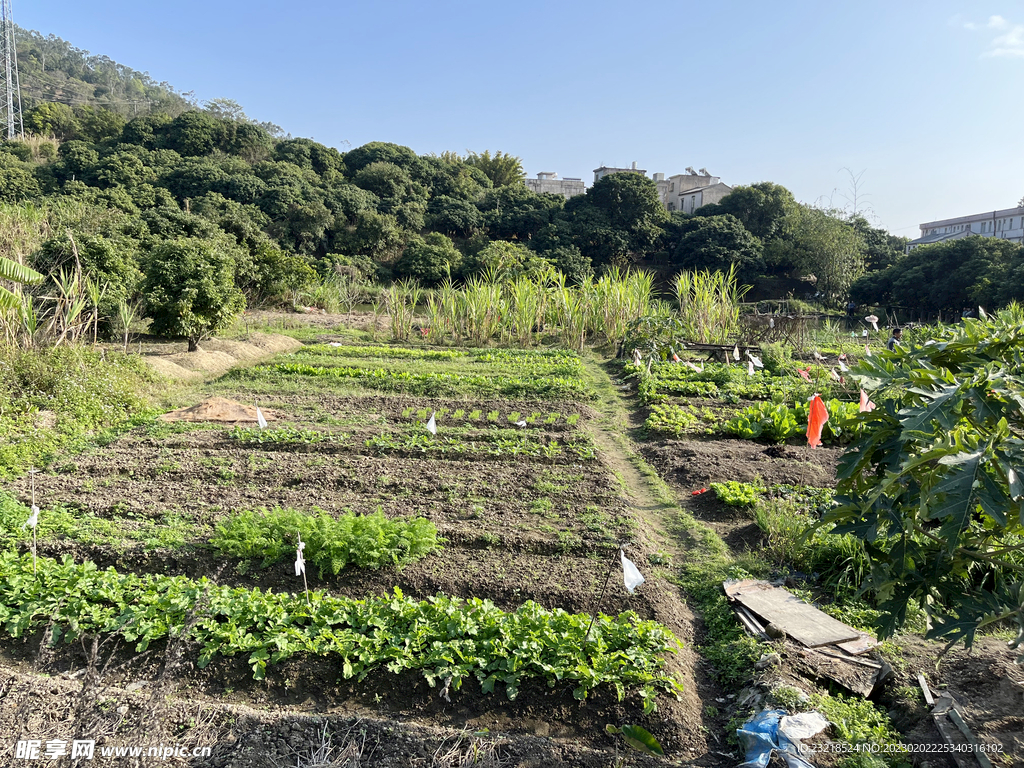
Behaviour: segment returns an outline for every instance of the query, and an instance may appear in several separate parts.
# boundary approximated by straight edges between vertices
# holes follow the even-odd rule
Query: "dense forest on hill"
[[[282,137],[279,128],[250,120],[234,102],[218,99],[200,109],[168,85],[52,36],[19,30],[19,59],[26,96],[25,123],[30,137],[0,145],[0,202],[5,203],[3,239],[19,241],[17,256],[47,275],[59,270],[75,257],[99,283],[109,283],[108,312],[116,301],[143,298],[155,250],[176,245],[186,250],[199,241],[220,253],[249,304],[280,299],[343,274],[367,282],[411,277],[428,286],[497,268],[506,274],[535,273],[553,265],[575,282],[615,265],[656,265],[666,273],[686,269],[734,269],[745,284],[763,277],[805,278],[806,291],[826,305],[841,306],[851,295],[863,304],[897,300],[929,307],[946,299],[930,295],[919,268],[903,281],[915,291],[901,289],[900,274],[923,257],[904,258],[905,241],[873,226],[863,217],[799,204],[786,188],[768,181],[738,188],[718,204],[703,206],[693,216],[664,210],[652,181],[636,174],[610,174],[572,200],[528,191],[519,158],[501,153],[418,155],[408,147],[376,141],[344,153],[307,139]],[[987,300],[985,277],[962,281],[967,288],[955,299]],[[1002,275],[1017,270],[1019,248],[998,258]],[[983,255],[970,262],[983,271],[996,262]]]
[[[48,101],[70,106],[100,108],[131,116],[159,111],[173,116],[193,107],[186,94],[179,93],[166,82],[157,83],[148,74],[117,63],[106,56],[91,54],[52,34],[45,36],[38,32],[15,27],[15,34],[23,102],[26,109]]]

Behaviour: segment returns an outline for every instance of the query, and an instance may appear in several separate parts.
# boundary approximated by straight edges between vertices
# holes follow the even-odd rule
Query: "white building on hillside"
[[[732,191],[732,187],[721,182],[719,177],[711,176],[703,167],[699,172],[687,167],[686,173],[673,175],[666,180],[663,173],[654,173],[654,180],[663,203],[668,211],[681,211],[691,214],[704,205],[718,202]]]
[[[978,235],[1009,240],[1018,243],[1024,242],[1024,207],[1017,207],[961,217],[924,223],[920,225],[921,236],[907,244],[907,252],[922,245],[958,239],[972,235]]]
[[[594,183],[598,182],[602,177],[616,173],[634,173],[646,177],[647,171],[644,169],[638,169],[636,161],[633,161],[630,168],[623,168],[602,166],[594,170]]]
[[[568,199],[574,196],[584,194],[586,190],[584,183],[581,178],[559,178],[557,173],[551,172],[539,172],[536,179],[524,179],[525,186],[530,190],[536,193],[549,193],[561,195]]]

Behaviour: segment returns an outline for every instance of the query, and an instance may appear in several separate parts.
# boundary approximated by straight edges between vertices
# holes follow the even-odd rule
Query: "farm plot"
[[[1007,647],[1005,628],[975,644],[985,661],[971,665],[968,654],[947,656],[941,643],[922,641],[926,626],[924,612],[910,613],[905,632],[883,643],[876,651],[895,671],[868,699],[850,693],[820,671],[801,666],[801,653],[744,631],[722,591],[727,579],[767,579],[857,631],[874,633],[884,614],[860,592],[871,569],[863,545],[853,536],[832,534],[817,525],[836,505],[836,470],[846,442],[859,437],[866,417],[858,418],[861,407],[874,408],[863,394],[846,386],[840,359],[781,365],[777,370],[750,372],[750,366],[677,362],[616,368],[634,379],[640,407],[633,412],[633,424],[644,454],[673,490],[688,514],[715,533],[682,566],[680,580],[691,602],[701,615],[699,652],[710,662],[717,682],[735,693],[738,704],[728,704],[720,714],[732,727],[765,705],[794,713],[815,709],[835,724],[829,734],[855,744],[873,744],[885,757],[871,764],[901,766],[911,763],[911,754],[942,742],[918,687],[918,672],[955,690],[973,733],[1004,753],[996,765],[1016,765],[1020,757],[1008,732],[1019,725],[1019,702],[1008,708],[1004,691],[1013,690],[1019,698],[1019,675],[1012,671],[1015,652]],[[805,433],[808,422],[807,396],[820,392],[830,418],[821,435],[824,446],[810,448]],[[981,666],[987,669],[989,691],[973,687]],[[941,759],[933,765],[951,766],[955,763]]]
[[[731,480],[830,487],[835,481],[835,464],[842,451],[841,444],[852,436],[851,420],[856,414],[855,394],[829,367],[817,365],[756,368],[751,360],[733,363],[657,362],[649,366],[627,364],[623,373],[637,383],[638,400],[648,408],[643,430],[647,438],[643,447],[644,456],[684,495],[715,482]],[[811,450],[802,438],[807,424],[808,398],[818,393],[829,408],[830,419],[822,431],[823,446]]]
[[[697,755],[706,750],[688,655],[674,652],[690,633],[686,608],[656,574],[642,524],[595,448],[587,427],[595,417],[579,358],[562,353],[313,346],[219,380],[208,393],[259,404],[271,418],[268,426],[152,423],[90,453],[68,457],[34,479],[39,515],[37,563],[27,552],[22,528],[32,491],[28,477],[8,485],[0,502],[0,530],[9,551],[3,567],[11,576],[0,594],[0,614],[11,636],[2,643],[7,658],[19,658],[38,647],[48,625],[57,638],[116,631],[129,643],[118,651],[125,683],[154,678],[164,666],[159,653],[188,624],[191,637],[177,681],[195,696],[285,707],[306,700],[306,711],[343,708],[517,731],[542,718],[553,732],[607,748],[606,723],[644,724],[670,750]],[[622,543],[649,579],[632,597],[624,591],[618,569],[590,632],[590,616]],[[308,603],[292,565],[300,531],[306,546]],[[51,648],[55,671],[81,665],[71,644]],[[437,434],[426,429],[433,414]]]

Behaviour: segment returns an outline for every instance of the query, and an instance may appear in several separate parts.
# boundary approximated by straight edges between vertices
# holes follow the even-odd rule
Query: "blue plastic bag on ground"
[[[737,768],[766,768],[770,760],[773,751],[778,751],[789,768],[815,768],[812,764],[800,757],[798,753],[799,745],[792,742],[784,735],[779,733],[779,722],[787,713],[781,710],[764,710],[737,730],[737,737],[745,753],[745,761]]]

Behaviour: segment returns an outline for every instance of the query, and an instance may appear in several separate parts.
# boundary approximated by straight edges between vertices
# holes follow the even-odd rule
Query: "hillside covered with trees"
[[[665,274],[691,269],[735,269],[742,283],[753,284],[760,278],[801,278],[806,292],[824,305],[841,306],[851,297],[863,304],[890,302],[927,308],[980,300],[1004,302],[1016,297],[1010,286],[1021,261],[1020,248],[1006,243],[950,244],[952,261],[977,273],[948,298],[928,291],[940,272],[925,248],[904,257],[905,239],[893,237],[861,217],[799,204],[787,189],[770,181],[738,187],[728,197],[691,215],[664,211],[652,180],[628,173],[605,176],[583,195],[568,200],[527,190],[520,159],[505,153],[418,155],[408,147],[375,141],[344,153],[308,139],[284,137],[278,127],[253,121],[232,100],[216,100],[199,109],[171,87],[103,57],[92,56],[55,37],[20,30],[19,57],[27,90],[25,123],[32,136],[0,145],[0,203],[5,204],[2,235],[17,258],[47,276],[77,262],[96,283],[109,285],[103,308],[109,319],[120,302],[147,299],[156,304],[155,285],[171,276],[159,267],[191,260],[229,278],[232,307],[288,299],[339,277],[366,282],[411,278],[428,287],[496,269],[506,275],[535,274],[552,265],[576,283],[613,266],[655,266]]]

